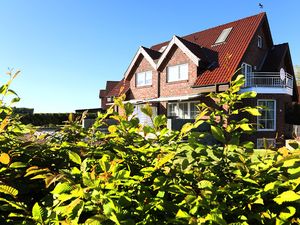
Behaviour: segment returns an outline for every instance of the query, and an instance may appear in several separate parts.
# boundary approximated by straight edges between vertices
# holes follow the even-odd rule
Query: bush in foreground
[[[35,136],[32,129],[20,123],[11,113],[11,107],[1,103],[0,124],[0,143],[1,147],[0,166],[0,224],[176,224],[296,224],[300,222],[300,150],[290,151],[284,148],[274,151],[265,151],[261,153],[253,153],[253,142],[240,143],[240,134],[253,132],[252,126],[247,119],[235,120],[237,114],[248,113],[255,116],[259,114],[258,108],[238,108],[237,104],[244,98],[255,97],[255,93],[237,93],[245,80],[239,75],[236,80],[232,82],[228,91],[221,93],[213,93],[209,95],[219,107],[212,109],[203,104],[199,105],[200,112],[194,124],[186,124],[181,131],[173,131],[166,129],[166,117],[161,115],[153,118],[153,126],[142,126],[133,114],[134,105],[122,103],[122,98],[116,100],[115,105],[124,109],[124,115],[117,115],[110,109],[105,115],[99,114],[94,126],[88,130],[82,129],[78,123],[71,118],[67,125],[53,136]],[[202,117],[209,113],[209,118],[206,122],[210,124],[212,136],[221,144],[211,146],[201,144],[201,140],[207,134],[192,131],[203,123]],[[96,128],[104,125],[107,117],[115,118],[119,124],[108,127],[109,133],[105,134]],[[9,91],[9,84],[1,86],[0,94],[4,95],[16,93]],[[151,108],[146,106],[142,111],[152,118]]]

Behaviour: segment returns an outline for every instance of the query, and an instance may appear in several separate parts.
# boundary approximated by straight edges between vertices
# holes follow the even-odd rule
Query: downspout
[[[160,73],[157,69],[157,98],[161,97],[160,96],[160,85],[161,87],[160,82]],[[157,115],[160,115],[160,110],[161,106],[160,102],[158,102],[157,113]]]

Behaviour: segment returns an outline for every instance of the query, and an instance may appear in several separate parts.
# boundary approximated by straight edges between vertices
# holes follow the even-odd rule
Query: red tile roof
[[[149,48],[143,47],[144,50],[148,53],[150,57],[154,60],[158,59],[161,55],[162,53]]]
[[[119,81],[107,81],[106,84],[106,89],[104,90],[100,90],[99,95],[100,99],[101,98],[107,97],[107,95],[110,91],[114,89],[114,87],[116,87],[119,83]]]
[[[266,13],[261,13],[256,15],[232,22],[212,28],[182,37],[184,39],[197,45],[205,48],[217,53],[217,57],[216,61],[217,65],[213,70],[206,70],[203,74],[199,75],[195,83],[195,86],[201,86],[210,85],[218,83],[226,83],[230,81],[232,76],[238,68],[237,68],[243,56],[255,33],[262,22],[266,17]],[[223,30],[232,27],[233,27],[229,35],[224,43],[216,45],[214,45],[217,39]],[[151,47],[151,49],[158,51],[162,47],[168,44],[170,42],[165,42]]]
[[[108,97],[113,96],[119,96],[126,93],[129,90],[130,86],[130,81],[126,80],[124,80],[124,77],[112,90],[107,93],[107,95]]]
[[[219,83],[228,83],[231,79],[238,67],[246,50],[259,26],[266,18],[266,13],[261,13],[256,15],[245,18],[232,22],[182,37],[177,37],[193,54],[200,58],[207,65],[213,65],[210,69],[205,71],[199,75],[194,85],[195,86],[200,86],[213,85]],[[119,96],[127,92],[130,88],[129,81],[123,79],[110,91],[108,91],[107,96]],[[168,45],[169,41],[152,46],[151,49],[143,47],[143,48],[153,60],[159,59],[162,54],[159,51],[162,47]],[[232,27],[232,29],[224,43],[215,45],[215,42],[223,30]]]

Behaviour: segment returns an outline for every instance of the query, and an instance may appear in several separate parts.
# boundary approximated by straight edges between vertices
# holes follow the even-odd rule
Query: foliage
[[[187,123],[179,132],[166,129],[166,117],[162,115],[152,118],[151,108],[147,105],[142,111],[152,119],[153,126],[141,126],[133,113],[134,108],[132,104],[122,102],[123,98],[115,99],[115,104],[106,114],[99,114],[94,125],[88,130],[82,129],[79,122],[70,115],[68,124],[60,131],[52,135],[36,136],[31,128],[20,123],[12,114],[9,106],[2,105],[1,123],[0,190],[0,224],[151,224],[295,224],[300,222],[300,150],[289,151],[285,147],[275,151],[253,151],[254,144],[250,142],[239,143],[241,133],[251,133],[254,129],[247,119],[238,119],[246,114],[259,115],[258,108],[242,107],[239,103],[245,98],[256,97],[254,92],[239,94],[239,90],[245,81],[241,75],[231,83],[229,90],[221,93],[212,93],[208,96],[214,100],[216,107],[213,108],[203,104],[199,105],[200,113],[194,123]],[[216,145],[205,145],[200,142],[207,134],[193,131],[203,123],[205,114],[210,116],[206,122],[210,124],[212,136],[220,143]],[[115,119],[119,123],[108,127],[109,134],[104,133],[98,128],[104,125],[107,117]],[[113,112],[114,106],[124,109],[124,114],[120,115]]]
[[[300,85],[300,66],[299,65],[295,65],[294,68],[295,72],[295,76],[297,85]]]

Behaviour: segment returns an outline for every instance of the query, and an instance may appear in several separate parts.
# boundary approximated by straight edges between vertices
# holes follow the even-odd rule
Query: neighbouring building
[[[254,91],[258,93],[257,98],[247,100],[245,104],[267,106],[267,109],[262,110],[262,115],[256,118],[251,118],[252,122],[257,124],[257,132],[249,138],[260,148],[263,144],[263,140],[280,145],[284,143],[284,139],[292,138],[293,126],[285,122],[286,111],[293,103],[298,101],[298,92],[288,43],[274,45],[266,13],[261,13],[256,15],[181,37],[173,36],[171,40],[154,45],[150,48],[140,47],[132,60],[121,81],[117,82],[108,81],[106,89],[99,92],[103,108],[107,108],[112,102],[115,97],[126,94],[126,101],[133,103],[135,107],[135,112],[142,123],[148,123],[149,119],[142,114],[140,109],[145,103],[150,103],[155,114],[166,114],[170,120],[172,127],[195,118],[197,111],[196,104],[202,101],[206,101],[205,95],[209,92],[220,92],[226,90],[230,81],[239,73],[244,73],[247,82],[241,92]]]

